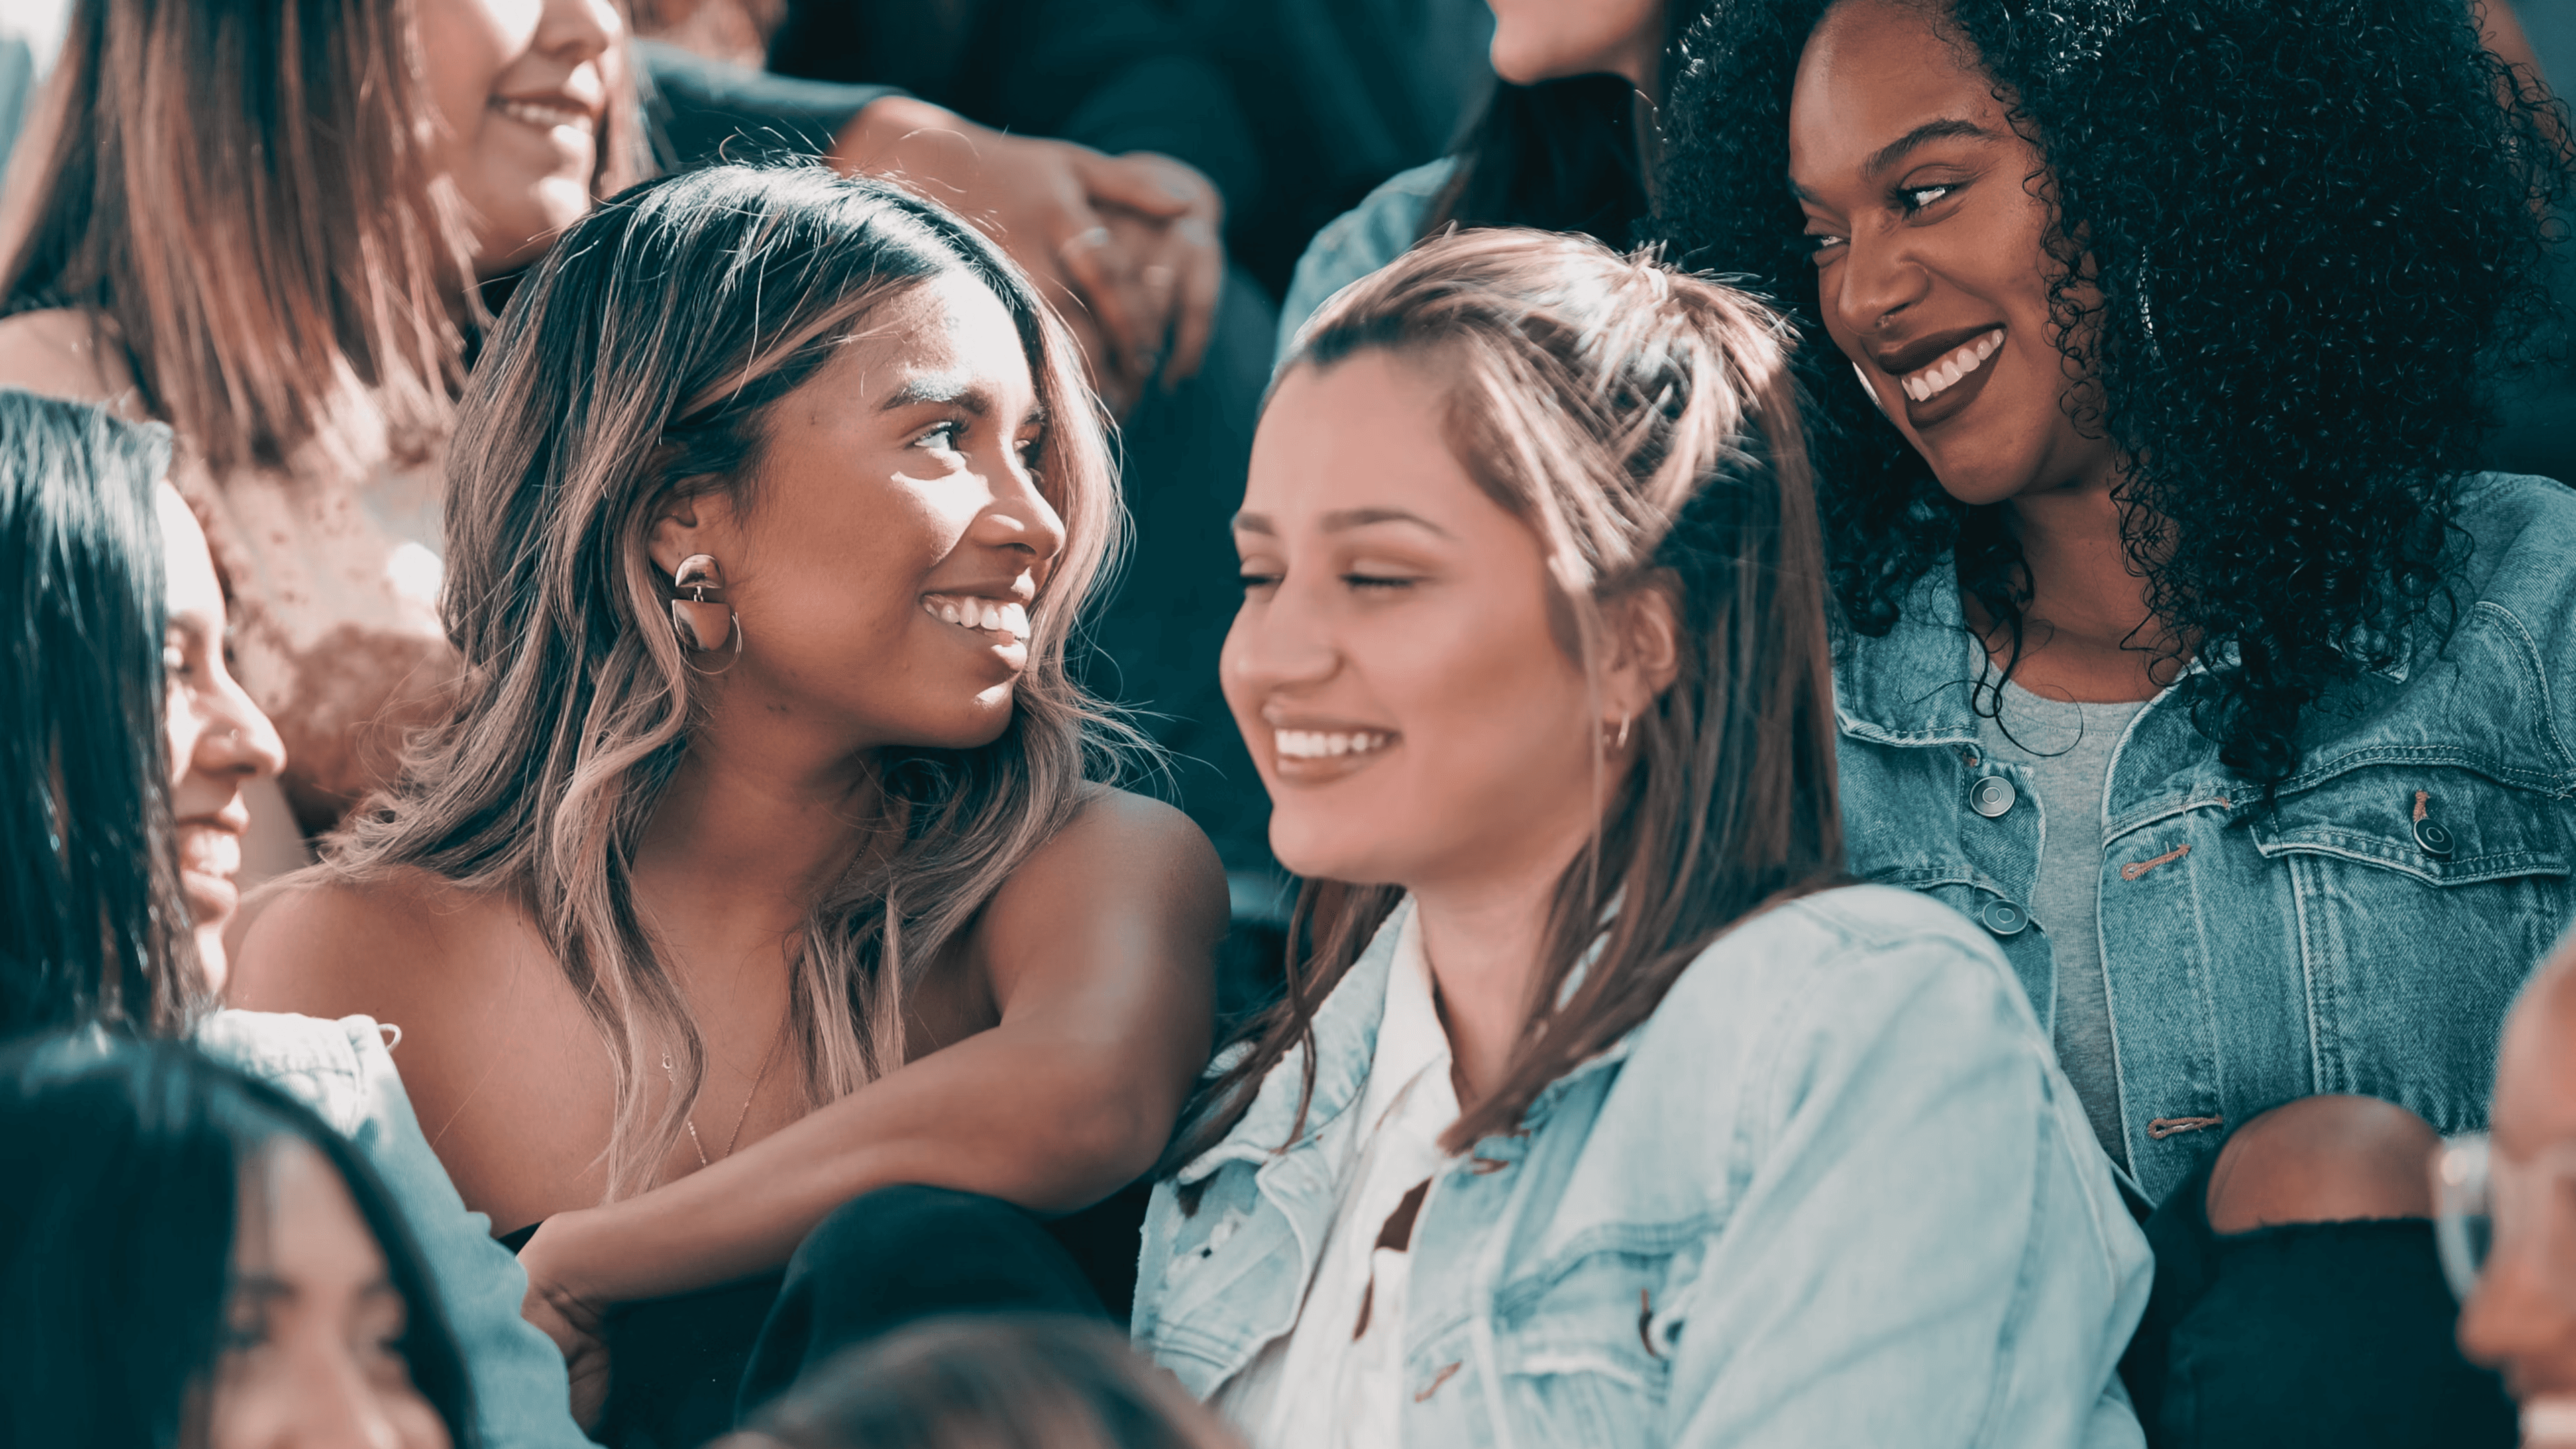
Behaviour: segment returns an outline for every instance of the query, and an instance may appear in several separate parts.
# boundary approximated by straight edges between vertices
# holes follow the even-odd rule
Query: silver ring
[[[1113,239],[1107,226],[1095,225],[1069,237],[1059,244],[1059,255],[1069,254],[1077,247],[1089,249],[1109,245]]]

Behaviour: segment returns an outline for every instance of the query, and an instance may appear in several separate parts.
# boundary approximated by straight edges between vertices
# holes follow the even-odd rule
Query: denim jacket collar
[[[1870,637],[1846,631],[1837,641],[1837,709],[1840,731],[1847,736],[1887,745],[1973,745],[1979,737],[1971,684],[1977,676],[1976,642],[1969,632],[1952,570],[1945,561],[1915,581],[1893,627],[1884,636]]]
[[[1365,1085],[1384,1011],[1391,967],[1402,928],[1415,906],[1409,895],[1399,904],[1315,1013],[1312,1036],[1317,1062],[1314,1091],[1301,1133],[1291,1142],[1304,1078],[1305,1044],[1294,1045],[1264,1077],[1247,1112],[1222,1141],[1185,1165],[1175,1178],[1183,1187],[1206,1178],[1227,1161],[1259,1161],[1314,1141],[1335,1118],[1357,1100]],[[1223,1057],[1211,1071],[1220,1071],[1232,1063]]]

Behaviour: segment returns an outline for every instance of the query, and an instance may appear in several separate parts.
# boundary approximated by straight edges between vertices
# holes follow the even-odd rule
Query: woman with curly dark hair
[[[1944,898],[2002,938],[2107,1149],[2156,1216],[2161,1280],[2129,1369],[2150,1433],[2372,1443],[2439,1419],[2446,1443],[2511,1433],[2503,1402],[2453,1358],[2426,1224],[2429,1208],[2422,1164],[2435,1132],[2481,1127],[2500,1021],[2516,987],[2570,918],[2576,785],[2576,495],[2546,480],[2469,474],[2494,387],[2545,320],[2549,209],[2568,195],[2565,114],[2530,76],[2490,56],[2457,0],[2052,0],[1719,0],[1684,39],[1660,222],[1687,264],[1746,274],[1789,307],[1807,334],[1821,502],[1840,612],[1841,770],[1852,868]]]

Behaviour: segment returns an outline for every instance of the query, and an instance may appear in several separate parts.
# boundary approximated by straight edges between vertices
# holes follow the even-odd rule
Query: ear
[[[739,562],[727,556],[733,540],[730,500],[722,493],[708,492],[693,494],[674,494],[658,507],[648,533],[648,556],[667,581],[683,560],[695,554],[708,554],[717,558],[720,566],[730,566]]]
[[[1610,722],[1640,717],[1677,678],[1680,642],[1677,606],[1668,582],[1650,580],[1608,602],[1601,615],[1608,658],[1603,680],[1603,702]]]

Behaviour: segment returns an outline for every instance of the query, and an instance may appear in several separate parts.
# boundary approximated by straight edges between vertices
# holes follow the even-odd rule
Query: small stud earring
[[[724,598],[721,568],[711,555],[695,554],[684,558],[675,570],[668,590],[672,625],[678,641],[687,651],[706,652],[730,646],[738,657],[743,644],[738,617]]]

